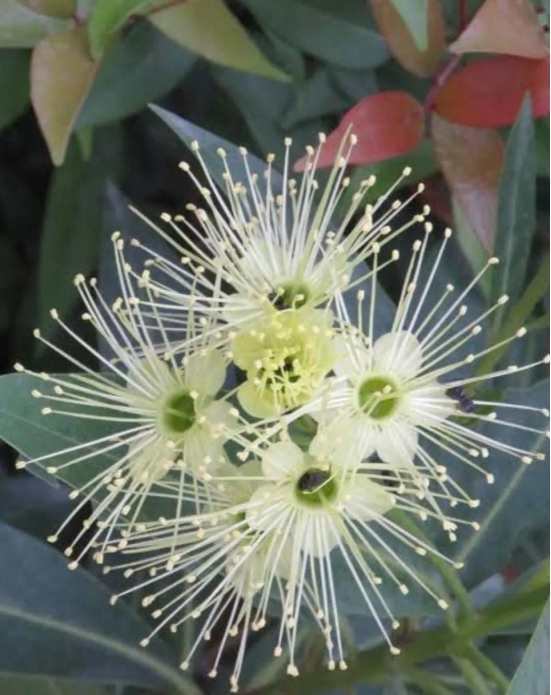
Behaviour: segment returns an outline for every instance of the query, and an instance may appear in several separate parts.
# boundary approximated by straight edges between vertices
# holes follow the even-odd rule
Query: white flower
[[[282,632],[287,631],[290,650],[289,674],[298,675],[294,652],[298,627],[305,611],[311,613],[325,637],[329,669],[346,666],[340,630],[340,608],[342,597],[334,567],[339,555],[341,571],[347,573],[394,653],[398,652],[383,621],[388,618],[395,629],[398,625],[380,589],[381,582],[385,579],[405,595],[409,591],[406,577],[431,595],[440,607],[447,608],[447,603],[415,571],[388,540],[396,540],[421,555],[431,553],[443,557],[392,519],[391,511],[400,510],[422,518],[435,517],[449,529],[455,529],[460,521],[447,518],[420,505],[416,500],[418,489],[413,481],[406,486],[398,477],[396,469],[383,463],[361,463],[351,445],[346,459],[315,457],[310,450],[307,454],[290,441],[282,441],[268,447],[262,454],[262,470],[267,481],[253,492],[246,516],[247,524],[258,533],[273,533],[275,524],[279,530],[280,547],[285,548],[286,561],[273,570],[285,580]],[[276,654],[281,653],[281,645],[277,645]]]
[[[433,296],[433,282],[450,233],[448,229],[427,280],[419,280],[431,227],[427,223],[425,240],[414,243],[412,259],[404,283],[391,331],[379,336],[375,324],[376,286],[380,249],[375,247],[373,284],[370,302],[364,317],[365,292],[358,292],[357,316],[351,317],[341,296],[334,302],[342,332],[335,340],[338,354],[334,369],[336,376],[322,397],[310,403],[310,413],[320,421],[319,433],[312,446],[315,452],[332,449],[337,456],[346,451],[352,441],[359,444],[362,456],[376,455],[388,463],[406,466],[416,460],[417,471],[428,480],[435,480],[439,490],[454,504],[461,502],[477,507],[478,501],[470,499],[448,474],[435,446],[447,460],[463,462],[493,481],[493,475],[486,472],[484,463],[492,449],[503,451],[527,463],[543,457],[481,433],[472,427],[477,421],[490,422],[518,429],[528,429],[497,415],[500,411],[529,409],[547,418],[550,412],[521,405],[495,402],[469,396],[472,386],[550,361],[548,357],[523,367],[511,366],[486,374],[470,376],[457,375],[457,370],[466,365],[473,365],[482,357],[525,335],[526,329],[520,329],[511,338],[469,353],[468,343],[483,332],[483,323],[508,299],[504,295],[491,307],[471,319],[465,319],[468,309],[464,301],[485,271],[497,263],[497,259],[491,258],[484,269],[456,298],[452,299],[453,286],[448,285],[444,293]],[[360,329],[352,323],[357,319]]]
[[[124,262],[122,241],[115,236],[115,248],[119,274],[121,296],[110,308],[97,289],[95,279],[87,283],[83,276],[77,276],[75,283],[86,309],[82,318],[94,327],[115,357],[108,359],[63,322],[55,309],[50,313],[60,328],[105,369],[103,373],[95,372],[77,357],[53,344],[36,329],[35,336],[73,364],[81,372],[68,375],[35,374],[52,390],[34,390],[32,395],[46,403],[41,413],[53,417],[74,418],[75,422],[101,425],[89,438],[65,449],[48,453],[17,465],[40,464],[48,473],[75,480],[86,480],[70,493],[71,498],[81,497],[81,501],[50,540],[54,542],[73,517],[91,500],[98,503],[81,531],[66,550],[67,556],[72,556],[74,547],[96,520],[100,529],[69,566],[74,569],[89,546],[100,534],[109,539],[110,530],[116,526],[121,515],[128,519],[129,532],[147,508],[149,493],[158,481],[169,475],[181,478],[187,470],[198,476],[209,475],[224,458],[223,445],[231,437],[238,439],[235,409],[223,398],[216,400],[225,378],[226,358],[207,344],[195,343],[195,349],[176,360],[167,343],[159,320],[153,322],[144,314]],[[82,472],[78,476],[70,471],[73,467]],[[16,365],[17,371],[27,371],[20,365]]]
[[[151,523],[143,523],[130,534],[124,534],[122,545],[115,541],[110,548],[122,551],[125,561],[104,570],[122,570],[126,578],[142,577],[140,582],[112,597],[113,603],[120,597],[138,590],[147,592],[141,604],[151,608],[152,615],[159,623],[141,643],[145,647],[152,637],[165,627],[175,632],[187,621],[202,618],[194,639],[180,667],[185,671],[204,640],[209,641],[214,630],[217,634],[216,653],[208,675],[215,678],[229,639],[238,637],[238,647],[230,680],[231,692],[236,692],[250,630],[260,630],[266,623],[266,612],[272,584],[281,581],[274,577],[276,567],[284,565],[284,550],[275,544],[275,521],[260,535],[246,521],[247,512],[257,505],[250,499],[263,478],[259,462],[250,462],[238,468],[229,464],[219,467],[214,478],[199,481],[199,495],[203,501],[203,509],[194,515],[164,519]],[[187,480],[183,486],[164,480],[158,485],[163,494],[176,499],[196,494],[193,481]]]
[[[173,217],[166,212],[161,217],[176,234],[176,242],[164,230],[135,210],[141,217],[173,246],[182,257],[182,264],[170,262],[145,245],[149,265],[161,271],[148,280],[166,303],[160,306],[165,315],[177,321],[178,310],[192,305],[201,311],[222,317],[234,331],[263,319],[268,309],[310,309],[328,305],[336,292],[358,284],[370,274],[364,262],[370,257],[375,239],[384,245],[403,231],[424,219],[424,214],[416,215],[404,224],[393,225],[417,192],[405,201],[387,204],[389,196],[410,172],[409,168],[404,170],[402,176],[375,205],[365,205],[366,194],[376,181],[374,175],[362,181],[339,220],[336,212],[351,181],[345,175],[346,165],[356,141],[355,135],[344,139],[325,188],[320,193],[316,175],[317,163],[326,138],[321,135],[318,149],[307,147],[306,169],[298,183],[290,174],[290,139],[286,139],[281,190],[277,188],[273,166],[275,156],[269,155],[263,181],[251,172],[246,150],[241,148],[246,181],[236,181],[222,149],[218,151],[225,172],[226,196],[219,192],[197,143],[192,146],[202,166],[207,186],[197,179],[186,162],[180,165],[191,177],[203,197],[205,207],[187,206],[188,214]],[[229,285],[229,290],[222,289],[222,283]]]

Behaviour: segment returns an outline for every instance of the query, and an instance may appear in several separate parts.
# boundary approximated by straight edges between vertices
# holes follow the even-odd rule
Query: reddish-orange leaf
[[[344,116],[339,126],[328,136],[319,160],[319,167],[332,166],[343,138],[348,130],[357,135],[358,141],[349,160],[351,164],[368,164],[384,160],[408,152],[416,147],[422,141],[424,125],[424,115],[422,105],[408,93],[395,91],[381,93],[363,98]],[[295,170],[300,171],[304,168],[305,158],[295,163]]]
[[[63,162],[71,132],[81,107],[91,86],[98,66],[90,57],[85,29],[79,28],[54,34],[42,40],[34,47],[31,64],[31,99],[41,129],[54,163],[58,165]]]
[[[548,55],[549,51],[544,34],[538,22],[537,16],[532,4],[531,0],[486,0],[467,27],[455,42],[450,45],[450,50],[455,53],[481,52],[506,54],[532,58],[544,58]]]
[[[515,120],[526,92],[531,94],[534,118],[549,115],[549,59],[536,60],[514,56],[497,56],[474,62],[455,72],[435,94],[433,104],[436,111],[443,117],[452,122],[474,127],[490,128],[512,124]]]
[[[400,64],[408,71],[421,77],[429,77],[437,71],[441,57],[446,47],[444,22],[442,10],[439,0],[428,0],[428,46],[425,51],[421,51],[416,44],[409,29],[398,11],[390,0],[370,0],[371,8],[379,29],[387,42],[391,53]]]
[[[491,129],[473,128],[451,123],[433,113],[431,127],[434,150],[443,173],[452,192],[466,217],[485,249],[490,253],[493,248],[497,215],[499,183],[504,159],[504,146],[497,132]]]

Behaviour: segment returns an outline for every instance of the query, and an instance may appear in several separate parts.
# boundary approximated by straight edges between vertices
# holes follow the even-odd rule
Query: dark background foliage
[[[67,365],[31,338],[34,326],[55,338],[48,313],[54,306],[72,323],[81,311],[70,283],[76,273],[100,274],[111,232],[138,233],[139,223],[127,212],[122,196],[149,214],[178,211],[197,194],[176,164],[192,157],[183,143],[147,105],[154,103],[262,158],[272,151],[279,155],[283,136],[291,134],[295,161],[322,131],[335,143],[349,122],[361,139],[352,174],[354,180],[377,173],[377,195],[392,183],[407,164],[414,168],[407,187],[422,179],[427,184],[419,205],[430,204],[438,231],[451,224],[456,230],[455,250],[442,278],[468,279],[494,251],[503,260],[492,284],[480,288],[481,304],[506,291],[514,301],[493,327],[494,338],[526,324],[531,330],[521,350],[507,356],[525,363],[547,351],[549,211],[548,3],[499,0],[252,0],[165,2],[121,0],[1,0],[0,5],[0,373],[10,373],[16,360],[35,370],[63,370]],[[137,648],[145,617],[136,611],[109,608],[104,582],[82,571],[69,575],[62,557],[41,542],[69,509],[66,491],[14,469],[15,449],[0,443],[0,653],[0,694],[11,695],[57,693],[64,695],[137,695],[144,692],[196,692],[193,685],[174,674],[175,656],[183,645],[158,643],[149,655]],[[481,636],[484,654],[510,678],[519,664],[544,602],[548,548],[546,478],[528,475],[509,489],[514,469],[502,476],[488,503],[499,517],[491,520],[488,544],[477,548],[475,571],[464,580],[480,605],[506,592],[519,576],[534,575],[539,594],[520,623]],[[481,668],[483,681],[476,681],[461,659],[434,659],[407,680],[397,671],[376,679],[368,654],[376,639],[370,621],[350,618],[350,649],[366,650],[365,669],[358,668],[338,692],[371,695],[410,693],[503,692]],[[24,450],[36,435],[16,418],[33,421],[18,385],[5,376],[0,401],[0,436]],[[278,681],[282,675],[261,638],[251,652],[245,681],[249,690]],[[544,694],[537,652],[545,642],[544,623],[509,692]],[[323,692],[325,683],[315,679],[320,657],[316,639],[305,634],[303,654],[304,692]],[[539,373],[510,381],[531,402],[545,404]],[[205,681],[206,666],[201,660],[194,677],[204,692],[226,692],[225,686]],[[389,277],[384,282],[391,298],[397,293],[401,278]],[[269,692],[298,692],[285,682]],[[411,618],[412,635],[420,625]]]

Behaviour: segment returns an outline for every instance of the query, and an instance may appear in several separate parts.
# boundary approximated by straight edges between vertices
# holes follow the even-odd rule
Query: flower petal
[[[374,343],[373,352],[375,371],[405,379],[411,378],[418,374],[421,368],[423,357],[419,342],[413,334],[407,331],[398,331],[383,335]]]
[[[253,383],[249,380],[240,387],[237,392],[237,399],[244,410],[253,417],[261,419],[275,417],[280,415],[280,409],[272,399],[266,398],[262,398],[259,394]]]
[[[272,445],[262,453],[262,469],[265,476],[271,480],[283,480],[288,479],[304,470],[305,466],[305,459],[304,454],[298,446],[291,442],[279,442]]]
[[[395,497],[382,486],[370,480],[368,476],[362,475],[358,475],[350,478],[346,485],[345,494],[345,504],[347,513],[365,521],[375,519],[379,516],[385,514],[395,506]]]
[[[268,530],[273,526],[275,515],[280,515],[282,512],[282,507],[289,498],[289,490],[287,486],[281,487],[272,483],[268,483],[257,488],[250,497],[247,507],[246,518],[248,525],[252,528],[260,530]]]
[[[396,421],[392,421],[385,425],[377,432],[375,444],[376,451],[381,459],[386,463],[397,466],[408,465],[412,463],[418,447],[418,433],[416,427],[406,422]]]
[[[199,353],[190,357],[187,361],[185,367],[185,382],[187,387],[192,390],[195,390],[202,395],[215,395],[222,387],[224,383],[226,374],[226,362],[224,356],[218,350],[210,350],[205,354]]]
[[[370,353],[369,349],[355,336],[341,333],[333,339],[333,344],[336,354],[336,360],[333,369],[337,376],[346,378],[353,383],[357,382],[368,368]]]

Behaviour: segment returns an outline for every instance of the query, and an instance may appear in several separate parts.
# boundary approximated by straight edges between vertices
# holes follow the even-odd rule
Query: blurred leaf
[[[514,302],[518,299],[524,287],[532,239],[535,231],[536,181],[535,140],[530,101],[528,96],[524,102],[515,125],[509,134],[500,186],[497,219],[497,232],[494,250],[500,261],[492,276],[492,300],[496,300],[503,294],[508,294]]]
[[[442,55],[446,47],[445,28],[441,6],[439,0],[428,0],[426,11],[428,15],[427,39],[425,48],[419,46],[410,30],[410,26],[394,0],[370,0],[373,13],[379,27],[389,46],[391,53],[406,70],[420,77],[428,77],[437,71]],[[401,5],[406,8],[410,7],[408,0],[402,1]]]
[[[243,158],[238,149],[235,145],[166,110],[156,106],[151,106],[152,110],[158,115],[189,148],[194,141],[198,142],[201,148],[201,155],[215,181],[223,192],[225,189],[225,183],[223,177],[225,171],[217,150],[221,148],[225,150],[227,164],[236,180],[246,180],[247,172],[243,163]],[[266,163],[249,153],[248,162],[251,173],[257,175],[261,181],[267,167]],[[281,191],[283,179],[277,170],[272,168],[271,184],[274,191]]]
[[[72,129],[82,105],[91,86],[98,66],[89,55],[85,29],[73,29],[44,39],[34,48],[31,66],[31,97],[38,121],[47,144],[54,164],[59,165],[63,162]]]
[[[49,678],[39,677],[11,676],[8,675],[4,676],[0,676],[0,692],[4,695],[109,695],[103,686],[94,684],[88,684],[82,681],[64,680],[54,680]]]
[[[2,0],[2,8],[0,12],[0,46],[13,48],[20,47],[31,47],[48,35],[62,31],[69,26],[69,22],[34,12],[17,0]]]
[[[327,67],[321,67],[299,85],[296,86],[292,100],[285,108],[281,124],[284,129],[289,129],[303,122],[330,114],[341,114],[348,106],[348,101],[337,90],[333,82],[330,71]]]
[[[550,647],[550,606],[548,601],[544,609],[534,634],[526,651],[522,662],[508,690],[506,695],[549,695],[549,686],[546,675],[549,671]]]
[[[102,53],[112,36],[121,29],[127,19],[131,14],[147,8],[152,4],[152,0],[96,0],[87,21],[87,28],[92,56],[97,59]]]
[[[277,4],[270,0],[242,0],[243,4],[253,13],[263,28],[268,29],[279,35],[282,39],[323,60],[342,67],[357,69],[373,67],[387,60],[388,54],[384,41],[380,35],[368,27],[368,16],[357,22],[339,16],[337,3],[330,13],[326,8],[319,8],[309,4],[303,0],[278,0]]]
[[[40,14],[61,18],[69,18],[75,13],[77,4],[76,0],[18,0],[21,4],[26,6],[31,10]]]
[[[428,47],[428,0],[390,0],[398,13],[409,30],[419,51],[426,51]]]
[[[318,167],[332,166],[345,134],[349,131],[358,136],[358,142],[352,151],[349,161],[350,164],[368,164],[401,155],[414,149],[422,141],[424,126],[424,113],[421,104],[406,92],[395,92],[383,92],[363,99],[345,114],[338,127],[328,136],[318,161]],[[295,170],[303,171],[305,159],[301,159],[295,165]]]
[[[126,33],[106,56],[99,70],[93,85],[78,118],[77,126],[96,125],[118,120],[144,109],[149,102],[157,100],[173,89],[188,73],[196,61],[196,56],[170,40],[146,22],[139,22]]]
[[[449,50],[458,54],[475,52],[507,54],[532,58],[545,58],[550,52],[543,32],[538,22],[537,15],[530,0],[485,0],[483,5],[469,23],[457,40],[450,45]]]
[[[551,147],[550,136],[550,122],[548,118],[538,119],[535,123],[536,150],[537,164],[537,172],[539,176],[545,176],[549,179],[550,173],[550,165],[549,152]]]
[[[337,101],[343,109],[343,98],[332,90],[326,76],[325,91],[322,85],[324,78],[316,77],[316,73],[308,80],[292,85],[278,83],[253,75],[243,75],[231,70],[217,67],[212,70],[215,80],[231,98],[241,113],[262,153],[281,152],[284,137],[292,135],[291,158],[303,152],[304,145],[317,137],[319,132],[323,129],[322,114],[337,106]],[[320,90],[309,89],[310,80],[315,80]],[[289,114],[296,122],[288,122]],[[309,108],[320,113],[308,112]]]
[[[523,464],[515,458],[503,452],[496,451],[486,460],[485,469],[496,477],[494,484],[489,486],[484,475],[476,475],[467,466],[460,464],[448,466],[449,473],[472,498],[482,500],[477,511],[462,513],[463,517],[478,520],[481,530],[471,534],[464,532],[457,538],[455,559],[466,563],[462,576],[469,587],[474,586],[505,566],[512,552],[526,531],[548,525],[549,487],[549,471],[548,462],[536,461],[530,465]],[[482,433],[499,441],[503,444],[537,452],[544,448],[545,435],[496,424],[488,423],[479,428]],[[542,409],[548,407],[549,381],[545,380],[525,389],[507,389],[503,399],[504,403],[520,404]],[[545,415],[519,410],[515,416],[515,425],[546,428]]]
[[[17,118],[27,107],[29,100],[29,76],[30,54],[27,50],[0,50],[0,131]]]
[[[78,295],[71,284],[76,273],[89,274],[94,267],[98,257],[102,202],[105,188],[106,164],[98,154],[90,163],[84,161],[75,143],[70,149],[65,164],[54,173],[48,196],[41,241],[41,250],[38,271],[38,324],[44,332],[49,332],[49,310],[56,307],[62,316],[68,314],[77,303]],[[116,143],[110,141],[105,145],[113,147],[112,155],[116,155]]]
[[[541,259],[539,268],[533,275],[523,295],[514,303],[494,338],[494,342],[498,343],[510,337],[519,329],[527,324],[534,309],[541,300],[548,296],[548,291],[550,279],[549,272],[549,254],[545,254]],[[505,345],[500,348],[492,351],[483,357],[477,365],[476,374],[484,374],[492,371],[509,346]],[[542,355],[538,355],[535,359],[539,359]]]
[[[27,459],[43,456],[111,434],[117,431],[116,423],[94,420],[83,420],[56,415],[52,417],[42,415],[39,402],[31,394],[32,390],[43,385],[39,378],[25,374],[9,374],[0,376],[0,438],[20,452],[22,458]],[[97,466],[89,461],[86,466],[68,466],[59,477],[74,487],[79,487],[101,468],[101,459]],[[50,475],[41,469],[40,477],[56,487],[59,483]],[[113,462],[112,454],[103,455],[103,461]],[[33,474],[37,473],[37,467],[32,467]]]
[[[338,90],[348,99],[348,108],[364,97],[374,94],[380,91],[374,70],[369,69],[361,70],[352,70],[329,65],[328,67]]]
[[[8,238],[0,235],[0,334],[6,332],[10,325],[12,318],[12,312],[15,310],[17,298],[16,294],[17,286],[22,274],[22,270],[20,261],[14,245]]]
[[[434,99],[434,107],[437,113],[449,121],[467,126],[487,128],[509,125],[515,121],[526,92],[530,92],[532,98],[533,114],[535,118],[549,114],[549,59],[537,60],[512,56],[502,55],[475,61],[454,73],[437,92]]]
[[[192,51],[212,61],[226,66],[278,80],[288,80],[287,76],[267,60],[245,30],[222,0],[188,0],[183,4],[153,13],[149,19],[172,39]]]
[[[496,226],[500,180],[505,156],[504,146],[496,130],[469,127],[451,123],[434,113],[431,120],[431,132],[436,156],[452,193],[458,201],[471,227],[488,253],[493,253]]]
[[[184,695],[199,695],[196,687],[177,672],[171,655],[159,640],[153,640],[151,648],[144,650],[137,642],[150,632],[147,624],[135,615],[123,604],[109,605],[107,589],[82,568],[69,573],[63,555],[21,532],[0,523],[0,545],[2,549],[2,571],[0,575],[0,671],[53,677],[70,675],[93,681],[117,681],[161,689],[170,687],[172,692]]]

